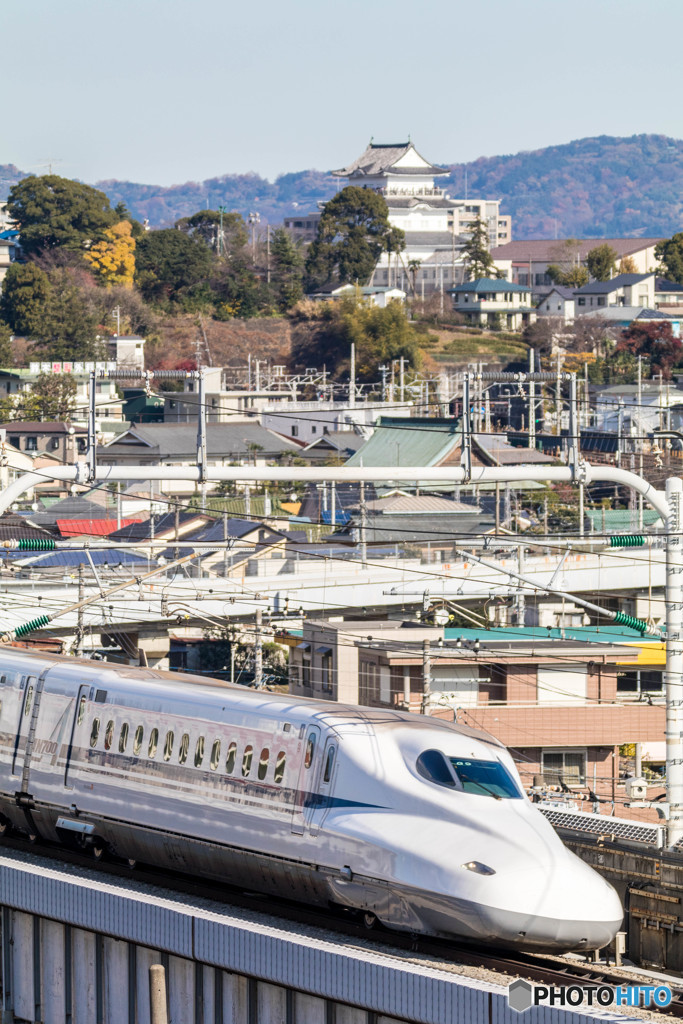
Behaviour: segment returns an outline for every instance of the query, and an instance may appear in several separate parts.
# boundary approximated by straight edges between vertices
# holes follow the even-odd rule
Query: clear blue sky
[[[323,170],[338,167],[358,156],[368,141],[403,141],[409,133],[425,156],[440,163],[537,148],[595,134],[622,135],[650,132],[681,136],[679,93],[683,8],[679,0],[489,0],[484,4],[455,0],[348,0],[343,4],[314,0],[32,0],[4,1],[0,18],[4,56],[4,110],[0,161],[41,174],[52,159],[54,172],[88,181],[114,178],[165,184],[253,170],[267,177],[311,167]]]

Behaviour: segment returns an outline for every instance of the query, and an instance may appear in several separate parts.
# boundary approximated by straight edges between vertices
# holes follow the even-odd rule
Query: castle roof
[[[425,160],[416,150],[411,141],[395,144],[375,144],[372,140],[361,156],[344,168],[330,172],[336,176],[354,178],[360,178],[390,173],[403,175],[448,174],[448,169],[438,167]]]

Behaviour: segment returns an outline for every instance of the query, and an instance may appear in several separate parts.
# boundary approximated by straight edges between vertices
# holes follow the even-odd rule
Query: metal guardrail
[[[638,822],[630,819],[617,818],[585,811],[566,811],[537,804],[538,808],[555,828],[564,828],[592,834],[625,839],[661,849],[665,846],[666,841],[665,826]]]

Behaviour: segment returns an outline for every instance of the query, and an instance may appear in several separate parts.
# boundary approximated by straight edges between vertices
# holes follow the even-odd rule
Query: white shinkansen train
[[[190,676],[37,653],[7,646],[0,653],[0,832],[12,827],[46,839],[91,846],[96,855],[107,848],[115,855],[316,904],[349,907],[394,929],[527,949],[559,950],[599,948],[611,940],[622,922],[622,907],[614,889],[565,847],[548,822],[526,797],[509,753],[489,735],[427,717],[266,693]]]

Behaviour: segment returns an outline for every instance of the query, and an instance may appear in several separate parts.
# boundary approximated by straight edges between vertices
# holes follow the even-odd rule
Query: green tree
[[[475,280],[492,276],[494,272],[494,261],[488,249],[488,236],[484,225],[480,217],[477,217],[472,226],[469,239],[464,248],[463,252],[466,262],[466,272],[468,280]]]
[[[102,239],[105,230],[119,219],[105,194],[87,185],[54,175],[36,176],[31,175],[10,188],[7,209],[20,231],[22,249],[29,258],[60,247],[74,251],[82,251]]]
[[[590,277],[589,271],[580,264],[575,264],[564,269],[558,264],[550,264],[547,268],[546,273],[554,283],[567,287],[579,288],[589,283]]]
[[[77,390],[76,379],[70,373],[46,373],[38,376],[30,391],[21,397],[17,404],[15,418],[28,420],[51,421],[68,421],[74,408],[74,402]]]
[[[14,263],[9,268],[4,278],[0,300],[0,314],[15,335],[31,337],[37,336],[44,321],[45,310],[49,302],[51,290],[48,274],[33,263],[22,264]]]
[[[175,228],[194,238],[202,240],[219,255],[224,255],[232,253],[243,248],[248,243],[248,233],[246,225],[241,215],[233,211],[223,213],[221,234],[221,211],[207,210],[201,210],[190,216],[179,219],[175,224]]]
[[[304,259],[299,248],[284,228],[278,228],[272,233],[271,244],[271,253],[272,265],[271,280],[276,302],[279,310],[283,313],[297,304],[303,296],[303,286],[302,282],[304,266]]]
[[[13,367],[14,362],[11,342],[12,332],[8,325],[0,320],[0,366],[7,368]]]
[[[387,204],[383,197],[373,190],[347,186],[325,205],[319,222],[317,235],[309,249],[305,269],[306,287],[309,291],[331,283],[352,283],[367,284],[381,254],[390,244],[394,249],[403,233],[389,224]]]
[[[610,280],[616,270],[616,263],[618,256],[617,252],[610,246],[606,242],[603,245],[595,247],[587,253],[586,260],[586,265],[589,273],[592,278],[597,281],[605,281]]]
[[[77,276],[67,268],[59,268],[49,275],[50,287],[49,296],[41,317],[32,335],[38,347],[52,359],[93,359],[101,353],[98,338],[99,312],[89,301],[87,294],[79,288]]]
[[[164,305],[181,305],[189,309],[195,309],[212,301],[211,292],[206,283],[214,267],[214,259],[202,238],[189,237],[183,232],[172,228],[148,232],[138,241],[136,251],[136,272],[135,279],[145,299],[151,302]]]
[[[683,231],[675,234],[669,239],[657,244],[655,248],[655,255],[662,265],[665,275],[669,279],[683,285]]]

